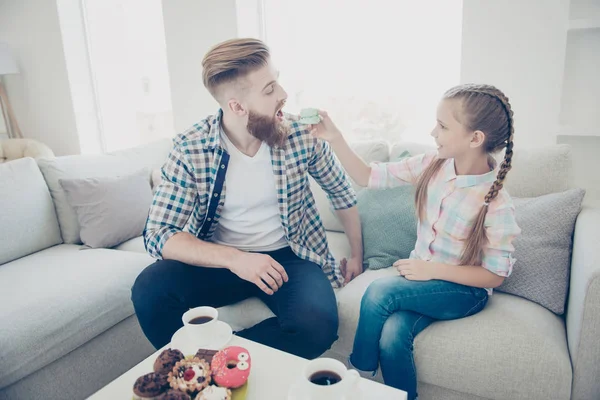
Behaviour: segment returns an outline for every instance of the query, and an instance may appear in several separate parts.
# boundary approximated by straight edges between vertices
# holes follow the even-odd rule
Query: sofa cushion
[[[511,170],[507,175],[505,187],[512,196],[524,198],[536,197],[552,193],[563,192],[573,187],[573,168],[571,156],[571,146],[564,144],[527,148],[515,147]],[[502,161],[504,152],[497,154],[496,160]]]
[[[370,269],[388,268],[399,259],[407,259],[414,248],[417,237],[417,219],[414,201],[414,187],[410,185],[404,185],[398,187],[385,190],[370,189],[361,191],[358,195],[358,208],[360,216],[362,233],[364,267]],[[391,160],[396,161],[410,156],[409,152],[404,152],[398,157]]]
[[[50,194],[42,175],[35,161],[31,158],[25,158],[0,164],[0,209],[2,213],[2,229],[0,229],[0,265],[62,242],[57,218]]]
[[[92,249],[82,250],[76,245],[59,245],[11,262],[0,268],[0,367],[0,388],[9,385],[72,351],[134,313],[130,297],[130,290],[137,275],[153,261],[148,255],[104,249]]]
[[[152,193],[146,168],[135,173],[122,176],[112,177],[76,179],[58,179],[66,194],[68,203],[76,212],[80,229],[80,236],[83,243],[91,248],[110,248],[141,235],[143,231],[152,199]]]
[[[328,199],[327,195],[316,182],[309,176],[309,182],[324,228],[329,231],[343,232],[344,230],[342,225],[338,219]],[[389,144],[384,141],[366,141],[362,142],[356,142],[351,144],[351,148],[367,163],[377,161],[384,162],[389,160]],[[363,189],[355,183],[351,181],[353,187],[358,193]]]
[[[143,168],[148,168],[148,182],[150,182],[150,170],[163,165],[171,146],[171,140],[165,139],[147,145],[128,150],[100,155],[81,155],[58,157],[54,159],[38,159],[38,164],[43,174],[50,191],[56,210],[64,243],[81,244],[80,228],[75,210],[69,204],[64,191],[59,183],[59,179],[80,179],[94,177],[112,177],[127,174],[131,174]]]
[[[473,316],[459,320],[435,322],[416,337],[414,351],[419,381],[425,383],[490,399],[569,399],[572,373],[563,319],[534,303],[516,296],[502,293],[494,293],[483,311]],[[368,285],[377,278],[396,275],[396,271],[392,268],[373,271],[367,271],[339,291],[337,296],[340,317],[339,338],[331,350],[346,356],[351,353],[360,310],[360,301]]]
[[[358,207],[360,215],[363,244],[363,251],[364,267],[370,269],[377,269],[390,267],[396,260],[408,258],[415,247],[417,236],[417,220],[414,202],[414,188],[410,186],[403,186],[384,190],[363,190],[358,195]]]
[[[516,261],[512,273],[497,290],[521,296],[539,304],[558,314],[563,314],[569,283],[569,274],[571,261],[572,239],[576,220],[581,208],[581,203],[586,192],[582,189],[572,189],[561,193],[554,193],[534,198],[514,198],[516,222],[523,231],[514,241],[515,250],[514,257]]]

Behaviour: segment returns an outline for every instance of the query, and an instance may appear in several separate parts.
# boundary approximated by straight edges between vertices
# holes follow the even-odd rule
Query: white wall
[[[569,32],[568,36],[567,57],[563,90],[561,120],[565,133],[592,136],[600,136],[600,28],[591,30],[577,30]]]
[[[236,0],[163,0],[163,10],[168,63],[175,129],[179,132],[189,127],[207,116],[216,112],[219,106],[204,87],[202,81],[202,59],[210,47],[220,42],[237,36]]]
[[[20,75],[9,75],[5,77],[6,88],[24,137],[36,139],[48,145],[56,155],[79,154],[80,147],[72,101],[68,80],[57,10],[56,0],[0,0],[0,41],[7,42],[13,51],[20,69]]]
[[[592,205],[600,206],[600,176],[598,172],[600,169],[600,157],[597,156],[600,149],[600,136],[563,136],[559,135],[556,142],[570,145],[573,163],[574,177],[573,186],[584,188],[586,192],[584,203]]]
[[[556,136],[559,132],[559,121],[569,10],[569,0],[464,0],[461,82],[472,82],[493,84],[506,93],[510,100],[515,114],[515,140],[518,146],[536,146],[556,143]]]

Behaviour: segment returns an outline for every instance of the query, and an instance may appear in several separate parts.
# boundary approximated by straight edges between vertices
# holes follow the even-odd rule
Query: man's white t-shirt
[[[230,156],[225,179],[226,190],[224,207],[221,212],[218,225],[213,236],[214,243],[230,246],[241,250],[254,251],[272,251],[288,246],[280,217],[275,180],[272,164],[270,148],[264,141],[254,157],[250,157],[238,150],[221,130],[221,139],[223,144]]]

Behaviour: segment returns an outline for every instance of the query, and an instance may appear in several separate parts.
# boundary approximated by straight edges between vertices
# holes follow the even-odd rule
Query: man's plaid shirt
[[[147,251],[155,258],[161,259],[163,246],[175,233],[186,231],[205,241],[210,241],[219,221],[226,197],[225,176],[230,156],[220,144],[222,110],[216,114],[203,120],[175,138],[174,145],[162,170],[162,181],[155,193],[144,232],[144,240]],[[338,265],[329,250],[326,235],[309,184],[309,173],[327,194],[334,209],[346,209],[356,205],[356,195],[344,171],[326,142],[312,138],[305,126],[298,123],[295,116],[285,115],[290,127],[290,133],[283,147],[271,147],[272,164],[275,178],[281,222],[289,245],[297,256],[320,265],[334,287],[341,287],[343,280]]]

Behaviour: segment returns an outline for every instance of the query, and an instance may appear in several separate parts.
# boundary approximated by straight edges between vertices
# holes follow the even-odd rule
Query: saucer
[[[183,352],[186,355],[194,355],[199,348],[214,350],[219,350],[229,343],[233,336],[232,328],[226,323],[222,321],[215,321],[215,325],[213,333],[210,337],[202,337],[200,336],[192,339],[188,334],[185,326],[181,327],[171,338],[171,347],[176,348]]]
[[[292,384],[288,393],[287,400],[311,400],[307,396],[300,393],[301,387],[300,389],[300,384],[297,380],[296,382]],[[342,396],[339,400],[360,400],[364,398],[361,388],[357,385],[351,392],[346,394]]]

